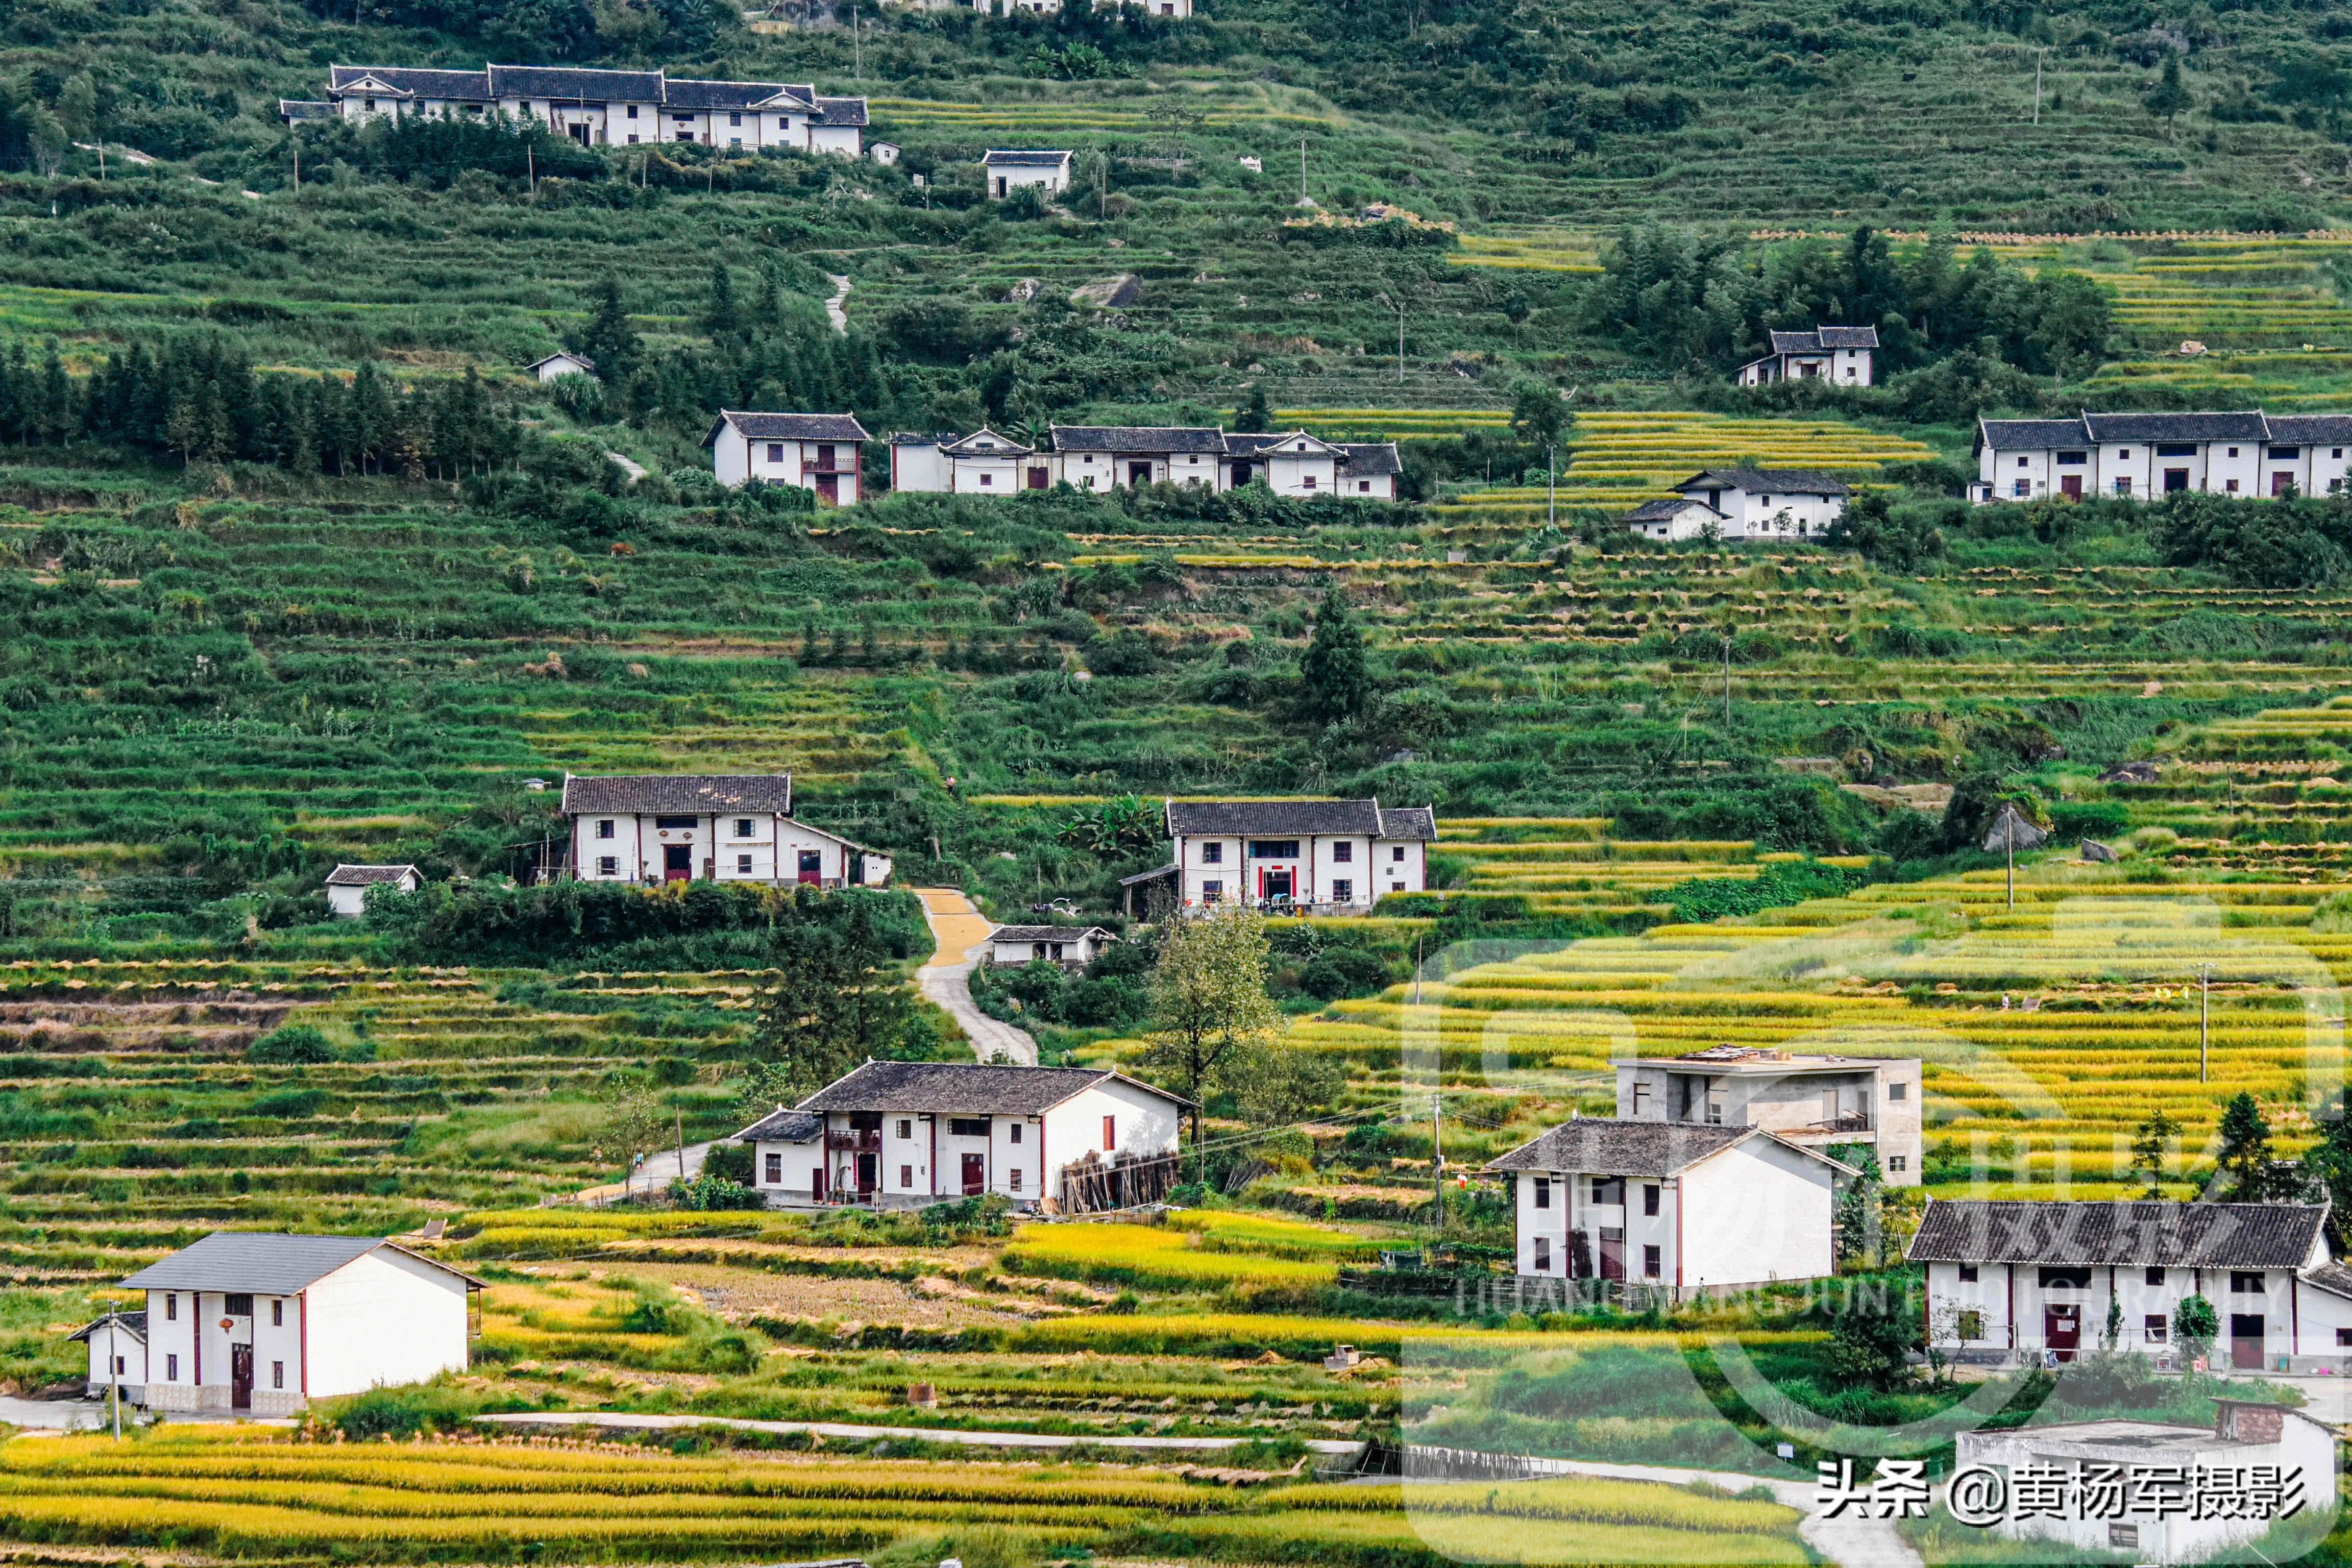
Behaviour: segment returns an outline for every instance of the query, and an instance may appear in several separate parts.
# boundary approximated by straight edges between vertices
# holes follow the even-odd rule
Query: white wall
[[[1111,1079],[1049,1110],[1045,1116],[1045,1197],[1058,1199],[1062,1167],[1093,1152],[1108,1163],[1122,1153],[1144,1159],[1175,1152],[1181,1122],[1180,1108],[1172,1101],[1132,1085]],[[1103,1154],[1103,1117],[1115,1117],[1115,1150]]]
[[[87,1344],[88,1359],[86,1391],[90,1396],[102,1397],[110,1384],[121,1384],[125,1398],[136,1404],[143,1400],[143,1390],[147,1378],[146,1346],[141,1336],[127,1324],[119,1323],[110,1328],[102,1324],[91,1331]],[[119,1358],[122,1363],[121,1372],[115,1372],[113,1363]]]
[[[1686,1288],[1738,1285],[1821,1277],[1833,1273],[1833,1170],[1822,1161],[1769,1138],[1754,1136],[1681,1172],[1683,1268],[1679,1284]]]
[[[810,152],[856,157],[861,153],[861,132],[858,127],[813,126],[808,131]]]
[[[2071,1304],[2078,1309],[2081,1350],[2095,1349],[2105,1329],[2110,1299],[2122,1310],[2117,1348],[2158,1355],[2172,1352],[2170,1321],[2181,1299],[2200,1293],[2213,1305],[2221,1327],[2212,1355],[2225,1364],[2231,1353],[2232,1315],[2262,1315],[2264,1355],[2352,1356],[2352,1346],[2337,1346],[2336,1329],[2352,1330],[2352,1302],[2301,1283],[2291,1270],[2235,1271],[2260,1273],[2262,1289],[2249,1292],[2232,1290],[2232,1270],[2164,1267],[2161,1280],[2151,1281],[2147,1266],[2094,1266],[2087,1287],[2042,1283],[2042,1264],[2021,1263],[2012,1265],[1980,1263],[1974,1281],[1962,1279],[1959,1263],[1932,1263],[1926,1268],[1930,1313],[1940,1344],[1955,1349],[2039,1352],[2047,1346],[2048,1308]],[[1971,1310],[1980,1314],[1982,1332],[1969,1340],[1959,1337],[1954,1312]],[[2015,1315],[2013,1336],[2009,1313],[2013,1300]]]
[[[889,447],[892,467],[890,481],[893,490],[934,493],[949,491],[952,483],[951,461],[942,455],[937,441],[918,442],[893,442]]]
[[[1375,898],[1396,892],[1416,893],[1426,890],[1426,844],[1420,841],[1397,841],[1381,840],[1374,843],[1372,852],[1378,880],[1373,891]]]
[[[752,1185],[772,1202],[811,1202],[814,1174],[827,1169],[823,1136],[805,1143],[754,1141]],[[772,1180],[769,1171],[771,1158],[777,1162],[777,1174]]]
[[[747,482],[750,476],[749,442],[731,424],[722,423],[712,441],[714,476],[721,485],[730,489],[739,488]]]
[[[989,165],[985,170],[988,181],[987,189],[992,197],[1001,197],[1024,187],[1039,186],[1050,193],[1059,193],[1068,189],[1068,163],[1057,165]]]
[[[309,1393],[313,1398],[360,1392],[373,1386],[424,1381],[445,1370],[464,1371],[468,1362],[468,1291],[462,1278],[391,1248],[379,1248],[312,1284],[304,1294],[312,1320],[308,1342]],[[282,1352],[257,1348],[257,1379],[266,1385],[268,1373],[267,1358]],[[294,1351],[300,1350],[296,1312],[289,1310],[287,1334],[295,1334]]]

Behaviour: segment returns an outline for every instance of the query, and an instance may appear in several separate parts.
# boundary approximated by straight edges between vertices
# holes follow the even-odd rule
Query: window
[[[656,829],[662,831],[693,830],[699,819],[692,816],[662,816],[656,817]]]
[[[2137,1548],[2140,1542],[2138,1527],[2136,1523],[2110,1522],[2108,1526],[2108,1541],[2111,1548]]]
[[[2145,1342],[2151,1344],[2163,1344],[2168,1342],[2168,1324],[2166,1315],[2159,1313],[2152,1313],[2144,1315],[2143,1325],[2143,1338]]]
[[[178,1318],[176,1295],[167,1293],[165,1316],[167,1321],[176,1321]]]
[[[2081,451],[2062,451],[2057,454],[2057,462],[2062,466],[2082,466],[2086,460],[2086,454]]]
[[[2144,1282],[2149,1286],[2163,1286],[2166,1282],[2167,1273],[2165,1268],[2158,1267],[2152,1267],[2146,1269],[2144,1275]]]
[[[1010,1124],[1008,1131],[1008,1142],[1020,1145],[1024,1141],[1024,1123],[1015,1121]]]
[[[231,1317],[250,1317],[254,1315],[253,1297],[251,1293],[239,1293],[224,1294],[224,1312]]]
[[[2128,476],[2116,478],[2114,483],[2114,493],[2122,497],[2128,497],[2132,492],[2132,480]]]
[[[1532,1207],[1540,1210],[1549,1210],[1551,1205],[1551,1183],[1549,1177],[1538,1176],[1534,1178],[1533,1188]]]
[[[2268,456],[2273,459],[2294,459],[2300,457],[2300,449],[2296,447],[2285,447],[2273,446],[2268,450]]]
[[[1102,1118],[1102,1150],[1106,1152],[1113,1152],[1116,1148],[1116,1130],[1115,1116],[1107,1114]]]
[[[2336,1343],[2340,1348],[2352,1348],[2352,1328],[2338,1328],[2336,1331]]]
[[[2021,479],[2014,481],[2012,488],[2012,495],[2019,498],[2024,498],[2029,496],[2031,492],[2031,486],[2028,480]]]
[[[1887,1086],[1887,1096],[1890,1102],[1899,1102],[1907,1100],[1908,1083],[1901,1081],[1895,1081]]]
[[[598,874],[604,876],[617,875],[617,858],[613,856],[604,856],[597,858],[596,866]]]
[[[1302,489],[1308,490],[1314,490],[1317,487],[1317,477],[1311,473],[1302,476],[1301,481]]]
[[[2021,469],[2026,468],[2029,465],[2029,459],[2025,457],[2021,456],[2017,458],[2017,467]]]
[[[1709,1098],[1706,1103],[1705,1121],[1711,1125],[1722,1125],[1724,1119],[1724,1107],[1720,1099]]]
[[[166,1358],[166,1380],[177,1382],[179,1375],[179,1357],[175,1354],[169,1354]]]
[[[625,117],[630,120],[635,120],[638,118],[638,105],[632,104],[627,106]]]
[[[1371,487],[1370,480],[1360,480],[1359,484],[1360,493],[1370,493]]]
[[[2236,494],[2240,488],[2240,480],[2234,478],[2225,480],[2225,493]]]
[[[782,442],[772,442],[767,445],[767,462],[773,464],[781,464],[783,460],[783,449]]]
[[[902,1141],[912,1140],[912,1121],[908,1119],[899,1119],[897,1123],[897,1137]]]
[[[1538,1272],[1548,1271],[1551,1265],[1549,1237],[1538,1237],[1533,1239],[1533,1269]]]
[[[1591,1202],[1596,1205],[1622,1205],[1624,1201],[1624,1184],[1622,1177],[1593,1177],[1591,1183]]]
[[[1661,1189],[1656,1184],[1648,1184],[1643,1185],[1643,1211],[1645,1216],[1657,1216],[1660,1212]]]
[[[753,869],[753,857],[749,854],[740,854],[736,858],[736,868],[739,874],[751,874]]]
[[[1402,846],[1392,847],[1392,863],[1402,863],[1406,858],[1406,849]]]
[[[2069,1289],[2087,1289],[2091,1282],[2091,1269],[2087,1267],[2043,1267],[2039,1271],[2039,1287],[2045,1290]]]
[[[1886,1169],[1891,1173],[1907,1173],[1907,1155],[1894,1155],[1889,1157],[1886,1163]]]
[[[950,1118],[950,1129],[951,1135],[968,1137],[988,1137],[991,1130],[990,1119],[984,1118]]]
[[[979,484],[984,488],[992,488],[992,475],[983,473],[979,476]]]
[[[1330,895],[1333,901],[1342,903],[1352,901],[1352,881],[1347,879],[1334,879],[1330,884]]]
[[[1014,1167],[1008,1173],[1010,1190],[1016,1193],[1023,1191],[1024,1173],[1019,1167]],[[1014,1131],[1018,1131],[1017,1126]]]
[[[2156,455],[2160,458],[2194,457],[2198,448],[2192,442],[2183,444],[2159,444],[2156,449]]]
[[[1956,1336],[1964,1342],[1983,1338],[1983,1315],[1981,1310],[1971,1309],[1958,1312],[1956,1324]]]
[[[282,1300],[273,1300],[271,1305],[271,1323],[273,1327],[282,1328],[284,1323],[283,1308],[284,1304]]]
[[[127,1357],[118,1356],[114,1358],[114,1372],[119,1375],[124,1373],[127,1369]]]
[[[601,840],[609,840],[614,837],[614,823],[609,818],[597,821],[594,837]]]
[[[1222,863],[1223,842],[1210,842],[1201,846],[1201,863],[1204,865],[1216,865]]]
[[[374,111],[377,106],[375,99],[371,97],[363,99],[363,109],[369,111]]]
[[[1299,852],[1297,840],[1253,840],[1248,843],[1247,855],[1254,858],[1297,858]]]
[[[1352,841],[1341,840],[1333,845],[1333,860],[1335,864],[1349,864],[1352,862]]]
[[[781,1152],[768,1152],[764,1158],[764,1182],[770,1185],[781,1184],[782,1178],[782,1165]]]
[[[740,838],[748,838],[753,837],[755,829],[754,820],[746,818],[734,820],[734,836]]]
[[[1202,893],[1203,903],[1216,903],[1222,901],[1223,890],[1222,879],[1204,879],[1202,885]]]
[[[914,1184],[914,1167],[910,1164],[901,1163],[901,1187],[907,1189],[911,1189]]]
[[[2231,447],[2228,448],[2228,456],[2231,458],[2237,458],[2240,455],[2240,448],[2236,447]]]
[[[2231,1271],[2230,1281],[2230,1289],[2232,1294],[2263,1294],[2265,1285],[2263,1274],[2260,1271]]]
[[[777,128],[781,131],[790,131],[790,121],[788,118],[780,116]]]
[[[743,123],[741,112],[731,112],[730,116],[730,125],[739,127]]]
[[[1644,1245],[1643,1251],[1643,1279],[1658,1279],[1662,1273],[1662,1247],[1656,1245]]]
[[[2118,458],[2129,458],[2132,451],[2128,448],[2119,448],[2117,453]]]
[[[1979,1265],[1972,1263],[1958,1264],[1958,1278],[1960,1282],[1969,1283],[1977,1282],[1979,1279]]]
[[[282,1360],[275,1360],[271,1363],[272,1388],[282,1390],[284,1386],[283,1365]]]

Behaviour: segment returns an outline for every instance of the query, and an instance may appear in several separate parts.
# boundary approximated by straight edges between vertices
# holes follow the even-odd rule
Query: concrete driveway
[[[951,1016],[972,1044],[977,1060],[987,1062],[1003,1058],[1023,1066],[1037,1064],[1037,1044],[1030,1034],[982,1013],[970,994],[969,978],[984,952],[992,923],[978,912],[965,895],[953,889],[917,889],[937,944],[933,958],[916,972],[919,993]]]

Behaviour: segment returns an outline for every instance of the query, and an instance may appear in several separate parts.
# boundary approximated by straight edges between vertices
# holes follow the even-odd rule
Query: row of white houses
[[[2068,419],[1980,419],[1976,444],[1979,471],[1970,497],[1980,504],[2030,501],[2047,498],[2155,500],[2170,493],[2189,492],[2251,498],[2286,494],[2324,495],[2340,492],[2352,466],[2352,415],[2270,416],[2260,410],[2188,413],[2084,413]]]
[[[535,119],[585,146],[688,143],[747,150],[779,149],[858,156],[868,119],[867,100],[861,97],[826,97],[808,84],[671,79],[662,70],[618,70],[492,64],[479,70],[332,65],[323,100],[280,100],[280,115],[289,124],[340,119],[353,125],[381,120]]]

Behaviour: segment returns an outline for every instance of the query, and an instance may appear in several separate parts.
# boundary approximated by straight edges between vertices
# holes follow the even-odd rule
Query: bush
[[[265,1064],[318,1064],[334,1061],[336,1056],[326,1036],[317,1027],[306,1025],[285,1026],[256,1040],[247,1050],[246,1060]]]
[[[752,1188],[730,1177],[707,1173],[691,1182],[673,1180],[668,1195],[682,1207],[698,1211],[719,1211],[758,1209],[765,1206],[764,1198]]]
[[[462,1428],[480,1408],[480,1402],[473,1396],[444,1384],[433,1383],[397,1388],[378,1388],[352,1397],[331,1407],[330,1420],[351,1441],[363,1441],[374,1438],[406,1438],[425,1430],[447,1431]]]
[[[1356,947],[1330,949],[1304,967],[1299,977],[1300,987],[1310,994],[1326,1001],[1370,994],[1381,989],[1389,980],[1385,964],[1376,954]]]

